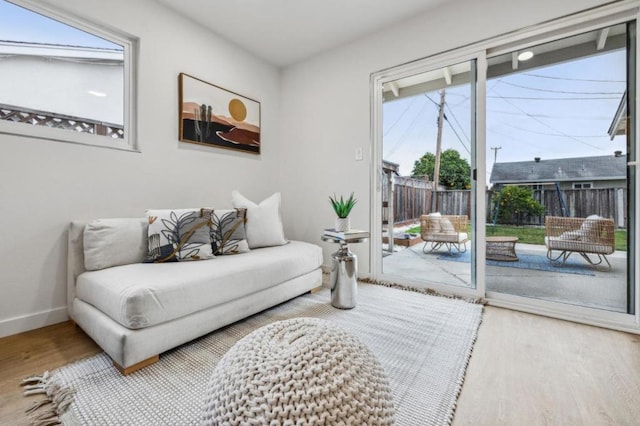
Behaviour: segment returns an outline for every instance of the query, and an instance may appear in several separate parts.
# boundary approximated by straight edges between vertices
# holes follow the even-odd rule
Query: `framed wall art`
[[[179,73],[179,141],[260,154],[260,103],[252,99],[245,97],[184,73]]]

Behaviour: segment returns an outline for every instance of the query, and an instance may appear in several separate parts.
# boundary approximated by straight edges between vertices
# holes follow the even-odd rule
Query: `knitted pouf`
[[[215,368],[208,385],[202,421],[206,425],[277,425],[282,424],[313,425],[392,425],[394,421],[393,403],[386,374],[373,354],[360,340],[328,321],[314,318],[296,318],[270,324],[256,330],[239,341],[226,353]]]

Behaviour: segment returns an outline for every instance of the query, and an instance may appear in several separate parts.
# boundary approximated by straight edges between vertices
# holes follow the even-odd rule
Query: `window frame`
[[[572,189],[592,189],[593,187],[593,183],[591,182],[575,182],[573,183],[572,184]],[[589,186],[584,186],[587,185]]]
[[[7,0],[7,2],[73,27],[109,41],[123,46],[123,125],[124,135],[122,139],[107,136],[71,131],[67,129],[53,128],[22,123],[0,120],[0,134],[2,134],[86,145],[112,149],[139,152],[137,136],[137,96],[136,92],[138,39],[122,32],[98,24],[88,19],[63,10],[39,3],[33,0]]]

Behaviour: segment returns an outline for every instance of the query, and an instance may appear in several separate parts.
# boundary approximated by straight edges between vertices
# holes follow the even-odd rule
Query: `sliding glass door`
[[[372,135],[373,139],[371,277],[458,295],[486,297],[490,303],[584,322],[637,328],[637,184],[637,121],[636,10],[610,7],[614,12],[571,17],[512,35],[372,74]]]
[[[630,257],[635,247],[628,231],[634,227],[634,203],[629,203],[634,181],[628,178],[628,158],[635,156],[633,139],[635,119],[628,107],[629,92],[634,91],[635,62],[634,22],[606,26],[539,44],[528,45],[488,58],[487,85],[487,201],[486,280],[487,291],[622,313],[632,313],[631,299],[633,287]]]
[[[381,213],[381,226],[375,239],[381,240],[381,251],[377,254],[383,278],[395,281],[404,280],[420,287],[454,288],[458,291],[476,293],[476,285],[474,223],[476,216],[476,182],[472,173],[476,166],[477,138],[476,117],[478,57],[458,61],[443,61],[441,66],[420,67],[396,78],[389,78],[381,87],[381,130],[380,163],[381,177],[378,208]]]

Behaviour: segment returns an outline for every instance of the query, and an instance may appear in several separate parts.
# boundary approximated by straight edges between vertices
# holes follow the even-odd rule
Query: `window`
[[[573,189],[588,189],[592,188],[592,183],[573,183]]]
[[[0,133],[4,133],[129,150],[135,150],[133,74],[134,41],[130,39],[25,0],[8,1],[0,0]]]

